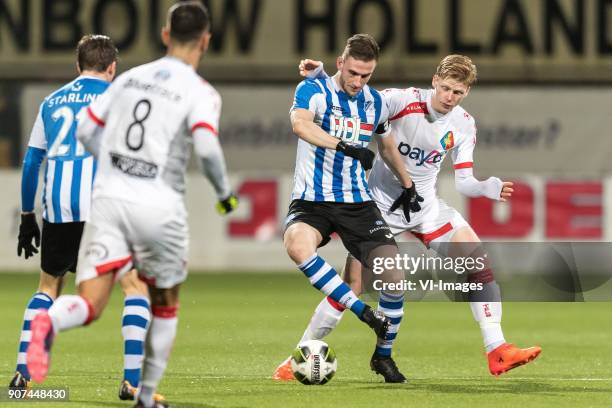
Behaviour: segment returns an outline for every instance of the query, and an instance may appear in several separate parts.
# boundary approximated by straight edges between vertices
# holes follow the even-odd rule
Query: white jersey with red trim
[[[98,158],[98,169],[94,186],[93,197],[110,197],[144,204],[164,209],[182,199],[185,188],[185,174],[190,154],[191,132],[197,128],[209,129],[212,138],[217,134],[221,105],[221,98],[217,91],[199,76],[192,67],[173,57],[165,57],[153,62],[133,68],[117,78],[102,97],[98,98],[86,111],[90,118],[103,127]]]
[[[423,206],[435,205],[438,201],[436,194],[436,182],[441,165],[447,154],[451,156],[455,169],[473,167],[473,151],[476,141],[476,129],[474,119],[459,105],[445,115],[435,112],[431,106],[431,98],[434,90],[408,88],[406,89],[387,89],[381,93],[389,111],[389,118],[392,132],[395,136],[397,148],[406,165],[406,169],[414,181],[417,191],[424,199]],[[373,196],[382,211],[386,211],[401,193],[402,187],[398,180],[381,158],[378,155],[368,180]],[[425,207],[423,212],[415,214],[415,218],[420,218],[428,212]]]

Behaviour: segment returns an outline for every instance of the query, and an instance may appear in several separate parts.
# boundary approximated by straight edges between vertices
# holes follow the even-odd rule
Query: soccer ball
[[[325,384],[331,380],[337,369],[337,362],[335,353],[325,342],[317,340],[309,340],[299,344],[292,354],[291,359],[292,370],[295,378],[303,384],[310,385],[316,384],[321,385]]]

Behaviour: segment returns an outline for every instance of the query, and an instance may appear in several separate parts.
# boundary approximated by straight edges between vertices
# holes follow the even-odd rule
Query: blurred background
[[[235,189],[241,198],[241,209],[227,219],[216,216],[212,190],[194,166],[189,178],[187,199],[190,212],[191,244],[190,266],[194,270],[242,270],[287,271],[295,269],[282,247],[281,234],[292,185],[297,137],[292,134],[287,114],[299,79],[297,67],[300,58],[323,59],[329,72],[335,72],[335,57],[342,52],[346,38],[359,31],[375,35],[383,51],[371,85],[381,89],[389,87],[429,87],[437,62],[448,53],[468,54],[479,68],[479,80],[462,106],[476,118],[478,133],[474,171],[479,179],[495,176],[516,182],[515,196],[506,204],[460,196],[455,190],[451,166],[446,162],[438,184],[440,195],[462,212],[483,240],[510,241],[612,241],[612,224],[605,209],[612,207],[612,161],[608,160],[612,90],[612,0],[212,0],[207,1],[213,22],[211,47],[200,66],[200,73],[218,89],[224,99],[220,135]],[[0,0],[0,184],[3,188],[0,203],[0,270],[38,271],[39,257],[26,261],[16,256],[16,241],[20,203],[20,167],[37,109],[45,96],[76,76],[74,47],[84,33],[103,33],[112,37],[120,50],[119,73],[164,54],[158,35],[171,0]],[[339,267],[345,253],[337,239],[321,252]]]

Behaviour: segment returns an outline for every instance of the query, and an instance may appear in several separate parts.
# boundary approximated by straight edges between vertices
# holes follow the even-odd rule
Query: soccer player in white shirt
[[[26,366],[26,352],[31,336],[31,321],[39,309],[49,309],[63,288],[66,272],[76,272],[79,247],[85,222],[89,218],[91,195],[95,165],[94,159],[76,138],[76,115],[106,90],[115,76],[118,52],[111,39],[102,35],[85,35],[78,43],[76,49],[78,77],[47,96],[41,105],[31,132],[22,172],[22,210],[18,241],[18,256],[23,252],[26,259],[38,252],[35,246],[41,245],[41,269],[38,290],[30,299],[26,307],[20,338],[16,372],[8,387],[15,389],[25,389],[29,387],[31,378]],[[119,394],[119,399],[132,399],[138,384],[143,357],[146,331],[150,318],[150,309],[146,285],[138,279],[136,273],[132,271],[121,279],[120,283],[125,294],[122,322],[122,333],[124,340],[124,363],[123,378]],[[40,165],[46,160],[42,198],[43,220],[42,239],[34,211]]]
[[[409,231],[441,256],[458,255],[449,253],[458,248],[462,250],[470,249],[470,255],[482,253],[479,238],[460,214],[437,197],[435,186],[442,161],[449,153],[454,163],[456,189],[463,194],[472,197],[486,197],[493,200],[506,201],[513,193],[512,182],[504,182],[494,176],[479,182],[473,175],[473,151],[476,141],[476,130],[474,118],[459,106],[476,80],[476,67],[467,56],[449,55],[440,61],[432,80],[432,89],[391,89],[381,92],[389,111],[389,118],[397,149],[424,200],[421,212],[414,214],[400,211],[394,201],[402,189],[395,176],[381,158],[376,159],[368,180],[373,196],[392,232],[396,235]],[[470,305],[475,319],[480,325],[491,374],[498,375],[535,359],[542,352],[539,346],[522,349],[506,342],[501,327],[502,308],[499,288],[489,266],[481,270],[474,270],[467,276],[470,282],[482,283],[484,290],[479,294],[470,294]],[[301,340],[320,339],[329,333],[340,321],[343,311],[325,298],[317,308]],[[358,261],[349,257],[344,279],[350,282],[361,282],[362,266]],[[304,59],[299,66],[303,75],[315,69],[309,76],[322,75],[322,63]],[[293,378],[285,362],[276,369],[274,378],[281,380]],[[463,248],[457,243],[467,243]]]
[[[162,39],[168,50],[164,58],[134,68],[119,76],[106,92],[83,112],[78,125],[77,136],[98,159],[98,172],[94,185],[90,223],[86,224],[77,271],[78,295],[61,296],[48,311],[36,315],[32,323],[32,340],[27,352],[27,365],[34,380],[41,381],[48,375],[49,351],[55,333],[87,324],[100,316],[109,298],[114,280],[135,266],[149,287],[153,315],[147,338],[147,344],[137,402],[138,407],[167,406],[152,399],[165,369],[176,333],[180,285],[187,276],[188,232],[184,199],[184,180],[189,154],[188,143],[192,140],[197,154],[202,160],[205,173],[215,188],[221,212],[226,213],[236,208],[237,200],[230,190],[222,151],[217,137],[221,100],[215,89],[198,75],[195,70],[208,46],[210,38],[208,13],[201,2],[180,2],[170,8],[166,25],[162,31]]]

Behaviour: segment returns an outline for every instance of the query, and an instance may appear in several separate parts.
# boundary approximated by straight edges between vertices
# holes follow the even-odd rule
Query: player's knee
[[[322,242],[322,236],[318,230],[311,226],[301,222],[290,225],[285,232],[284,237],[284,244],[287,252],[294,262],[300,264],[306,260],[316,252],[317,246]]]
[[[301,264],[316,252],[316,247],[307,239],[301,239],[300,234],[294,233],[286,233],[284,239],[284,243],[287,253],[292,260],[297,264]]]
[[[311,256],[316,252],[313,249],[307,245],[294,241],[284,243],[288,255],[296,264],[300,264],[307,260]]]
[[[396,260],[397,259],[398,251],[397,246],[393,245],[382,245],[375,248],[370,252],[366,262],[369,268],[373,270],[377,277],[377,279],[380,279],[384,282],[398,284],[402,282],[404,278],[404,272],[403,270]],[[393,285],[395,286],[400,287],[400,285]]]
[[[495,280],[494,274],[490,268],[482,270],[474,270],[469,272],[467,276],[467,281],[471,283],[477,283],[486,284],[494,282]]]
[[[81,295],[81,296],[86,302],[88,306],[88,314],[87,318],[86,325],[88,325],[97,320],[101,317],[104,306],[100,304],[98,304],[95,300],[90,297]]]

